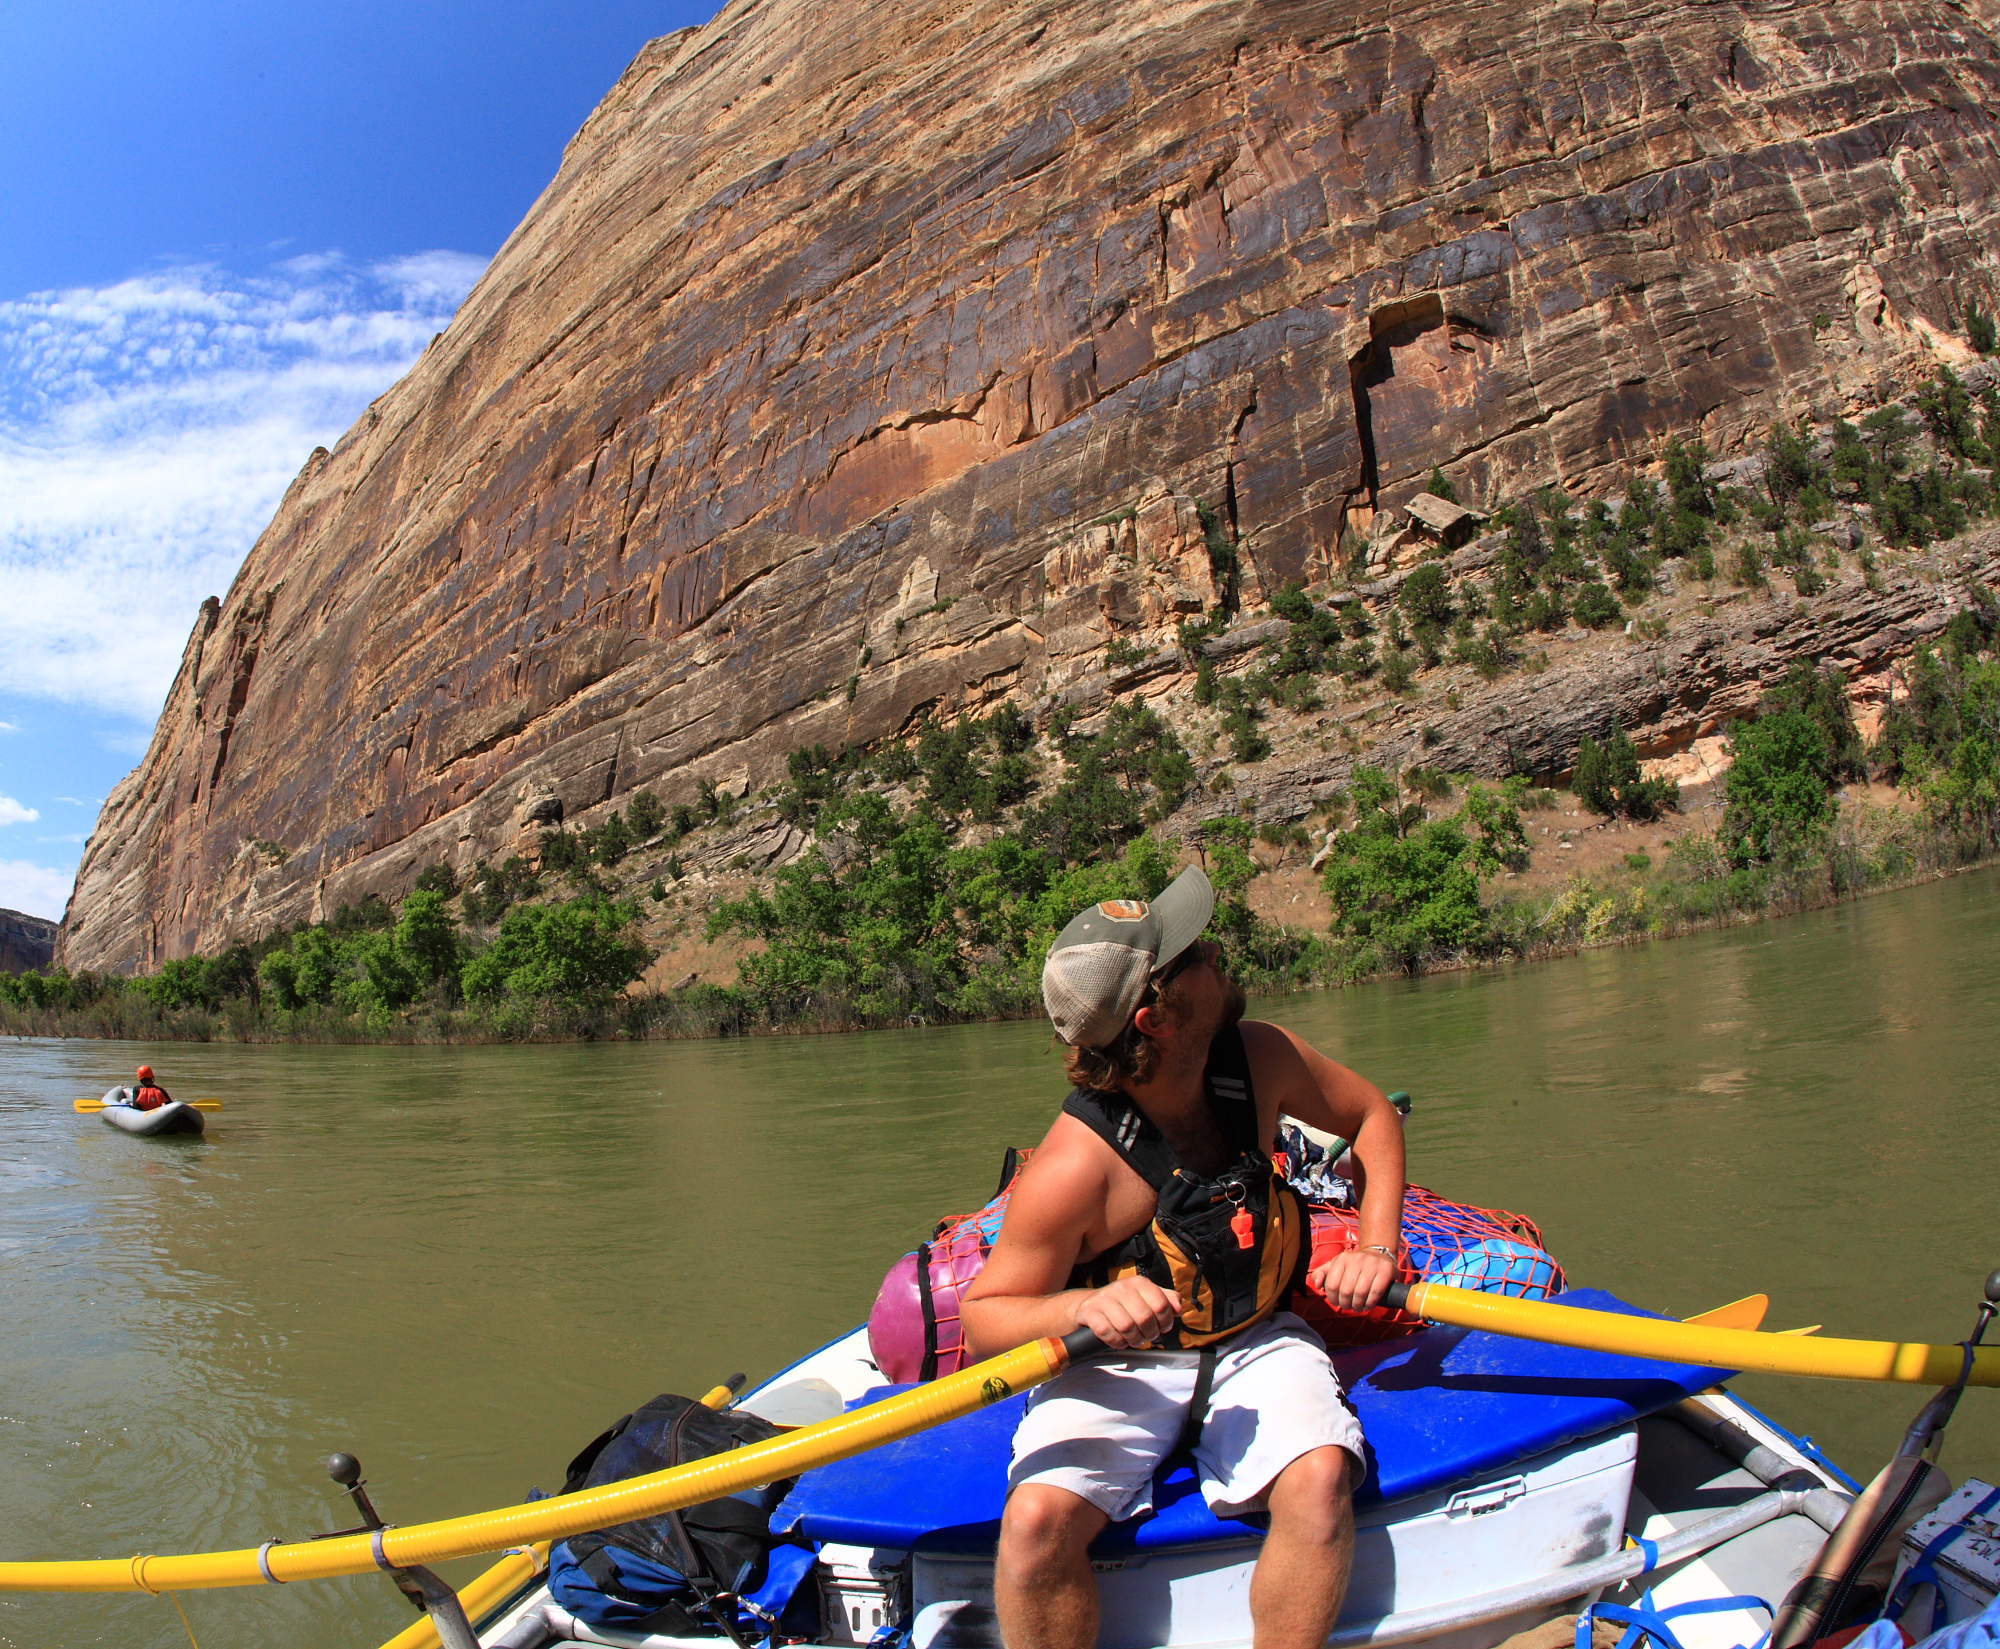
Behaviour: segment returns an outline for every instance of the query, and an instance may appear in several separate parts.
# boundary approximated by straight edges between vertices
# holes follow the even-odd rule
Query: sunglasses
[[[1219,965],[1221,953],[1219,946],[1211,941],[1197,941],[1191,944],[1170,962],[1166,968],[1154,976],[1151,982],[1156,990],[1164,987],[1189,967],[1198,963]]]

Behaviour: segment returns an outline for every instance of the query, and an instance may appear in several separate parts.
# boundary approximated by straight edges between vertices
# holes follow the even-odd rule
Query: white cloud
[[[11,797],[0,795],[0,827],[16,824],[37,822],[41,817],[38,810],[23,805]]]
[[[20,860],[0,860],[0,907],[57,921],[62,917],[74,880],[74,869],[57,869]]]
[[[19,727],[15,724],[4,721],[0,721],[0,735],[12,734],[20,731]]]
[[[440,331],[484,265],[463,253],[430,252],[363,267],[330,253],[292,258],[262,276],[243,277],[205,266],[170,269],[97,288],[50,292],[0,304],[0,588],[0,686],[150,722],[174,673],[201,598],[222,592],[313,446],[330,444]]]

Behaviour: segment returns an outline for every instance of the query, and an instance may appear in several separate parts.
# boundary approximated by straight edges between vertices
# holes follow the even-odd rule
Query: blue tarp
[[[1729,1371],[1588,1352],[1476,1331],[1436,1326],[1405,1339],[1337,1354],[1334,1358],[1369,1441],[1370,1470],[1357,1501],[1394,1501],[1475,1480],[1553,1448],[1612,1430],[1726,1378]],[[996,1539],[1013,1433],[1026,1399],[1016,1398],[913,1437],[807,1474],[773,1514],[773,1528],[814,1540],[947,1552],[990,1553]],[[1256,1527],[1209,1513],[1186,1461],[1170,1461],[1158,1482],[1153,1514],[1107,1530],[1094,1548],[1102,1554],[1252,1537]],[[1563,1304],[1648,1316],[1601,1290],[1581,1289],[1560,1296]]]

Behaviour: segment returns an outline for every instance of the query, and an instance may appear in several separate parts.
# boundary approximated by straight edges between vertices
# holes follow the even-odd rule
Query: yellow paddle
[[[326,1578],[524,1547],[704,1502],[844,1459],[993,1404],[1055,1377],[1075,1359],[1102,1348],[1088,1329],[1041,1339],[936,1381],[758,1443],[666,1470],[520,1505],[433,1522],[314,1540],[282,1541],[235,1551],[109,1559],[0,1562],[0,1590],[81,1592],[180,1591]]]
[[[547,1567],[552,1541],[542,1540],[511,1552],[458,1590],[460,1602],[468,1617],[475,1621]],[[382,1645],[380,1649],[442,1649],[435,1623],[427,1617],[416,1621]],[[741,1373],[712,1388],[698,1400],[705,1406],[718,1411],[728,1407],[746,1378]]]
[[[80,1113],[102,1111],[108,1103],[101,1098],[79,1098],[73,1102],[73,1109]],[[214,1111],[223,1108],[221,1101],[214,1099],[196,1099],[179,1102],[199,1110]]]
[[[1385,1302],[1429,1320],[1534,1340],[1657,1360],[1700,1363],[1743,1371],[1944,1386],[1958,1379],[1964,1356],[1961,1346],[1811,1337],[1799,1331],[1777,1334],[1735,1327],[1624,1315],[1421,1282],[1391,1285]],[[1974,1353],[1968,1384],[2000,1387],[2000,1348],[1986,1347]]]

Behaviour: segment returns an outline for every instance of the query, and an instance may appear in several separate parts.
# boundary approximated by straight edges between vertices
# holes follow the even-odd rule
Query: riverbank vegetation
[[[734,795],[710,782],[671,807],[646,790],[582,828],[546,828],[532,852],[462,874],[434,865],[397,909],[368,898],[321,922],[133,978],[52,972],[0,977],[0,1029],[21,1034],[317,1040],[468,1040],[709,1035],[998,1017],[1037,1012],[1039,960],[1067,917],[1094,899],[1155,892],[1191,853],[1204,863],[1220,894],[1215,928],[1245,983],[1268,991],[1527,957],[1794,910],[1992,857],[2000,847],[2000,607],[1983,587],[1949,591],[1950,626],[1911,658],[1871,740],[1863,740],[1839,674],[1800,662],[1730,734],[1730,763],[1715,813],[1677,818],[1678,786],[1646,769],[1624,728],[1583,740],[1571,772],[1482,783],[1417,764],[1397,772],[1369,763],[1360,719],[1335,707],[1407,705],[1444,670],[1486,679],[1546,667],[1549,638],[1611,629],[1657,638],[1685,608],[1668,598],[1721,583],[1754,595],[1781,577],[1807,597],[1836,577],[1873,585],[1880,555],[1913,554],[1997,510],[1989,469],[2000,456],[2000,395],[1941,372],[1915,400],[1824,431],[1777,427],[1740,484],[1724,484],[1699,442],[1667,442],[1659,482],[1633,474],[1618,498],[1580,503],[1548,488],[1497,511],[1488,551],[1467,561],[1425,560],[1396,580],[1311,592],[1294,585],[1272,597],[1255,651],[1218,646],[1234,614],[1183,623],[1175,644],[1193,678],[1187,713],[1170,718],[1123,689],[1089,719],[1060,707],[1037,723],[1011,703],[870,749],[793,751],[784,781],[759,797]],[[1318,725],[1355,754],[1349,779],[1301,817],[1272,819],[1233,805],[1234,773],[1270,758],[1273,733]],[[1560,776],[1580,809],[1608,821],[1676,820],[1661,850],[1553,881],[1525,826]],[[709,943],[734,947],[734,979],[640,990],[666,911]],[[807,845],[761,875],[737,860],[729,887],[691,870],[758,817],[783,824]],[[1312,860],[1319,916],[1303,924],[1264,895],[1271,873]],[[1141,674],[1149,653],[1127,642],[1111,664]]]
[[[19,1034],[315,1040],[458,1040],[699,1035],[1015,1016],[1035,1012],[1040,959],[1061,924],[1090,901],[1163,887],[1184,853],[1152,829],[1188,782],[1185,750],[1159,717],[1134,705],[1094,736],[1073,735],[1066,775],[1008,828],[967,839],[962,827],[996,807],[1016,732],[1003,717],[954,732],[910,773],[915,793],[899,807],[868,785],[880,774],[805,757],[785,802],[821,844],[708,916],[710,931],[756,940],[736,983],[631,994],[652,953],[633,936],[636,906],[592,887],[553,899],[520,863],[454,891],[437,872],[394,913],[376,901],[258,946],[172,962],[139,979],[57,973],[0,976],[0,1024]],[[1991,858],[2000,846],[2000,664],[1990,651],[2000,612],[1967,607],[1939,646],[1918,651],[1872,745],[1861,740],[1837,674],[1798,663],[1735,734],[1717,828],[1675,835],[1660,860],[1636,853],[1614,871],[1528,892],[1515,886],[1531,855],[1522,812],[1554,799],[1519,777],[1494,787],[1417,768],[1398,774],[1365,765],[1322,815],[1341,821],[1320,855],[1319,882],[1331,914],[1324,933],[1286,927],[1255,911],[1248,894],[1271,850],[1299,844],[1232,814],[1209,820],[1196,845],[1220,894],[1215,929],[1247,984],[1267,991],[1528,957],[1795,910]],[[1672,810],[1673,786],[1642,778],[1629,739],[1617,732],[1577,767],[1576,799],[1606,818]],[[1875,807],[1841,795],[1867,779],[1897,787],[1894,804]],[[594,876],[579,850],[564,885]]]

